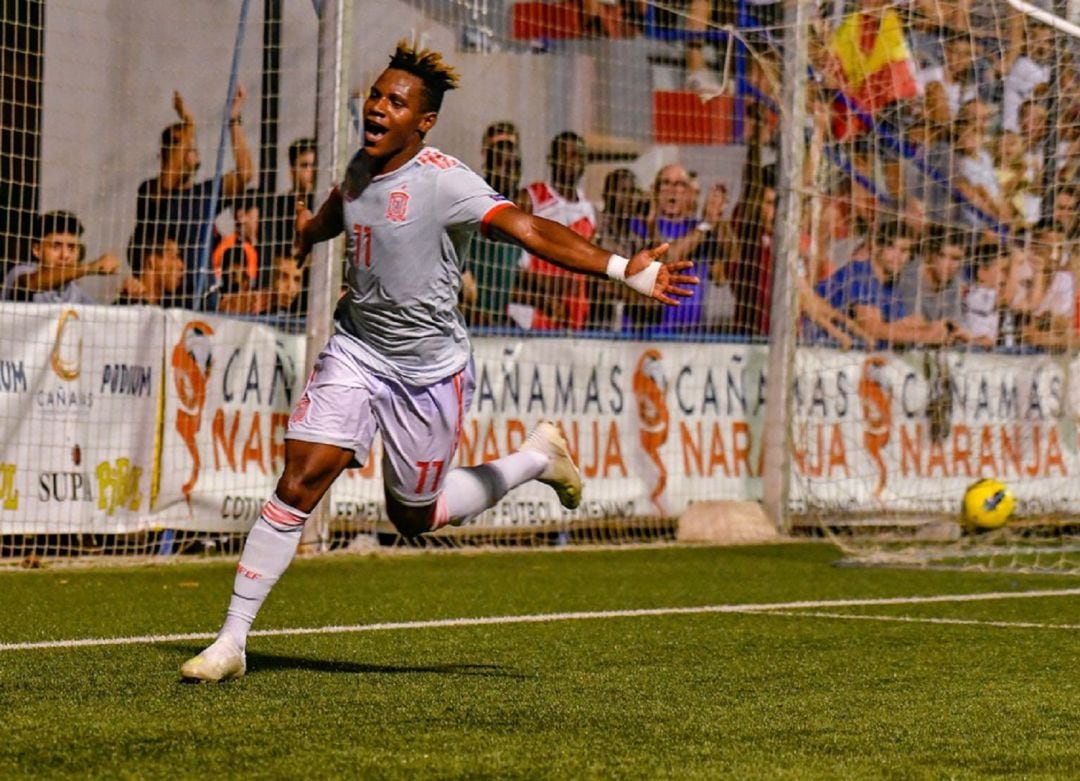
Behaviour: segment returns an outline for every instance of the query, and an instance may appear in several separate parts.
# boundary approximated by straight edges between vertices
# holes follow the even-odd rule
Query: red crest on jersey
[[[398,222],[403,222],[406,218],[409,197],[408,193],[403,191],[392,191],[389,197],[386,214],[386,218],[391,221]]]
[[[595,226],[588,217],[581,217],[569,226],[571,230],[586,239],[591,239],[595,231]]]

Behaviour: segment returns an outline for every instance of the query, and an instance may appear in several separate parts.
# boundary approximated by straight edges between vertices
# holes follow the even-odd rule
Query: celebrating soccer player
[[[641,294],[671,305],[690,293],[698,278],[682,273],[692,265],[689,261],[659,262],[668,245],[644,250],[627,259],[595,247],[566,227],[520,210],[457,160],[423,144],[436,122],[445,92],[457,86],[457,76],[438,53],[400,44],[363,104],[363,145],[350,163],[344,179],[314,216],[297,204],[296,254],[304,258],[315,243],[348,233],[348,292],[335,310],[335,332],[320,355],[303,394],[289,419],[283,475],[249,534],[238,567],[226,620],[215,642],[180,668],[184,679],[219,681],[244,675],[246,637],[259,608],[295,554],[305,521],[337,476],[353,462],[364,463],[377,429],[384,441],[383,469],[387,514],[402,535],[413,536],[463,522],[494,506],[509,490],[532,479],[553,486],[564,508],[578,507],[583,483],[558,427],[545,421],[532,431],[519,452],[472,468],[450,468],[474,385],[469,337],[457,305],[461,276],[461,256],[474,229],[507,240],[565,269],[619,280]]]

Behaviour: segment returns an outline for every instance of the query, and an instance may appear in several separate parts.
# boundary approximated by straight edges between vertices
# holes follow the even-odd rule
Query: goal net
[[[1076,28],[1061,16],[1065,4],[871,2],[827,5],[809,22],[804,167],[788,174],[798,181],[801,217],[796,288],[799,304],[792,419],[791,507],[796,524],[820,529],[862,562],[1077,572],[1080,556],[1076,535],[1077,403],[1075,388],[1080,220],[1076,208],[1080,138]],[[1017,497],[1017,516],[1003,528],[987,531],[985,517],[963,517],[960,508],[966,489],[981,477],[999,479]]]
[[[1067,8],[1022,9],[1014,2],[817,3],[602,0],[284,2],[90,3],[61,0],[10,5],[3,12],[3,294],[0,303],[0,559],[14,561],[97,552],[170,553],[236,549],[282,472],[287,422],[330,325],[348,263],[343,240],[322,245],[305,264],[290,257],[295,200],[316,209],[359,145],[365,94],[400,38],[439,50],[461,75],[461,88],[449,93],[427,142],[475,171],[507,198],[624,256],[667,241],[670,259],[689,259],[701,283],[678,309],[635,298],[615,283],[569,274],[517,248],[477,236],[464,254],[459,308],[473,335],[477,385],[462,421],[456,465],[473,465],[515,451],[538,420],[557,421],[582,469],[587,488],[581,509],[565,512],[545,485],[526,485],[468,524],[409,544],[550,544],[670,540],[689,505],[721,499],[763,504],[782,528],[832,536],[862,561],[1012,561],[1073,571],[1077,396],[1069,382],[1075,360],[1080,101]],[[309,549],[403,544],[385,515],[379,438],[363,465],[339,477],[307,529]],[[961,532],[955,524],[965,487],[980,477],[998,477],[1016,494],[1020,521],[990,535]],[[405,197],[387,205],[388,217],[408,219]],[[362,254],[372,241],[361,231],[352,246]]]

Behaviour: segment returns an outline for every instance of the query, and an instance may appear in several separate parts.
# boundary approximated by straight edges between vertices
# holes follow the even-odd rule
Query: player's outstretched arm
[[[668,244],[642,250],[629,259],[620,257],[590,243],[568,228],[552,221],[526,213],[513,206],[500,209],[493,214],[487,229],[496,236],[519,245],[531,253],[568,270],[616,279],[643,295],[671,305],[678,305],[678,297],[692,296],[692,287],[700,282],[696,276],[683,273],[693,265],[690,261],[678,260],[664,264],[659,259],[667,252]]]
[[[336,237],[344,230],[343,200],[339,189],[335,187],[326,200],[313,216],[302,199],[296,202],[295,230],[293,247],[295,256],[300,260],[306,258],[314,244]]]

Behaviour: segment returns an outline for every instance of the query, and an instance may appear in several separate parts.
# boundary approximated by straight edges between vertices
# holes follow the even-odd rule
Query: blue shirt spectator
[[[840,268],[831,276],[818,285],[817,292],[834,308],[852,317],[855,306],[870,306],[880,310],[883,321],[890,322],[907,316],[903,301],[897,294],[892,283],[882,282],[875,273],[870,260],[855,260]]]
[[[817,292],[831,307],[848,316],[881,348],[904,344],[946,344],[954,337],[946,321],[927,322],[918,312],[908,313],[895,283],[910,259],[911,237],[903,223],[883,223],[877,230],[873,238],[869,260],[856,260],[839,269],[817,287]]]
[[[680,298],[680,307],[665,306],[660,311],[659,321],[646,325],[645,334],[651,336],[661,336],[689,332],[702,326],[704,298],[707,284],[691,286],[693,293],[690,297]],[[697,228],[699,221],[696,217],[685,219],[667,219],[660,217],[655,220],[654,240],[650,238],[649,225],[642,218],[634,218],[631,223],[631,231],[645,243],[651,240],[669,242],[686,237]],[[694,267],[684,272],[698,276],[702,280],[709,280],[712,253],[707,252],[707,243],[688,259],[694,261]]]
[[[707,322],[709,310],[707,303],[714,267],[721,259],[719,233],[722,227],[726,190],[718,183],[711,187],[706,197],[701,219],[697,217],[699,191],[697,183],[685,167],[679,164],[669,164],[659,170],[653,183],[653,204],[650,218],[633,217],[630,222],[630,234],[642,246],[665,242],[670,244],[666,260],[691,260],[695,266],[687,271],[697,276],[704,283],[693,287],[693,296],[681,298],[679,307],[656,306],[651,302],[634,302],[628,309],[625,321],[628,328],[648,336],[666,336],[679,333],[697,332],[720,323]]]

